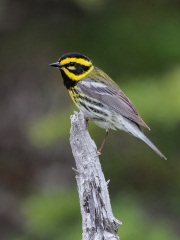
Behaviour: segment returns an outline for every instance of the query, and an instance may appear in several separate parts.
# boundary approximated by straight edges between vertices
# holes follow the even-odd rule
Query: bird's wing
[[[130,120],[135,122],[149,129],[149,128],[139,115],[136,109],[133,104],[126,96],[119,87],[116,87],[116,85],[107,85],[109,84],[105,81],[100,81],[94,82],[91,78],[87,78],[82,81],[79,81],[77,85],[81,90],[84,94],[96,99],[107,106],[114,111]]]

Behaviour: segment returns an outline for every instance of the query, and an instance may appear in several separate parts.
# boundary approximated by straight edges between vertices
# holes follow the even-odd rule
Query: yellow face
[[[91,61],[86,57],[82,55],[78,54],[67,54],[65,55],[59,59],[60,68],[63,78],[66,77],[71,80],[74,81],[78,81],[86,77],[94,68]]]

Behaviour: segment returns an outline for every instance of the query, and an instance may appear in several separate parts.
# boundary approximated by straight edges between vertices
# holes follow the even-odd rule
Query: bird
[[[167,159],[161,152],[145,135],[142,131],[140,125],[150,130],[150,129],[140,116],[134,105],[115,82],[104,72],[100,69],[98,67],[94,66],[92,61],[86,56],[82,54],[75,52],[67,53],[61,56],[58,61],[50,64],[51,67],[55,67],[59,68],[62,76],[63,82],[69,93],[72,99],[75,104],[84,115],[85,119],[88,121],[92,121],[100,127],[105,129],[106,133],[101,146],[97,153],[100,154],[104,145],[107,136],[110,130],[122,130],[142,140],[151,148],[162,158]]]

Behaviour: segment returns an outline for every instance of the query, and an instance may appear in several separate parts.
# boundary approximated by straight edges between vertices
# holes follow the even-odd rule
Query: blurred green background
[[[119,229],[119,236],[125,240],[138,240],[146,238],[148,240],[177,240],[180,236],[180,76],[180,1],[176,0],[123,1],[111,0],[68,0],[0,0],[0,50],[1,54],[0,75],[0,215],[0,240],[62,240],[81,239],[81,219],[78,196],[76,188],[75,174],[72,169],[75,165],[69,143],[70,116],[76,109],[69,97],[61,79],[59,71],[49,67],[49,63],[57,61],[60,56],[67,52],[77,51],[86,55],[93,60],[94,64],[103,70],[114,79],[133,102],[144,120],[150,126],[151,131],[144,130],[145,134],[156,144],[167,157],[167,161],[163,160],[141,141],[123,132],[112,131],[106,143],[103,153],[100,158],[106,179],[110,179],[109,189],[111,198],[113,214],[124,223]],[[90,122],[89,130],[98,147],[104,135],[104,131]]]

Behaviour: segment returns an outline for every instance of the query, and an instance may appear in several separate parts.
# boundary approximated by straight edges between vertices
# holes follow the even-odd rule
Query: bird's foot
[[[88,124],[89,121],[89,118],[85,118],[87,117],[83,118],[85,119],[86,125],[86,129],[88,129],[89,122]]]
[[[102,154],[101,151],[103,149],[99,149],[97,152],[97,155],[100,156]]]

